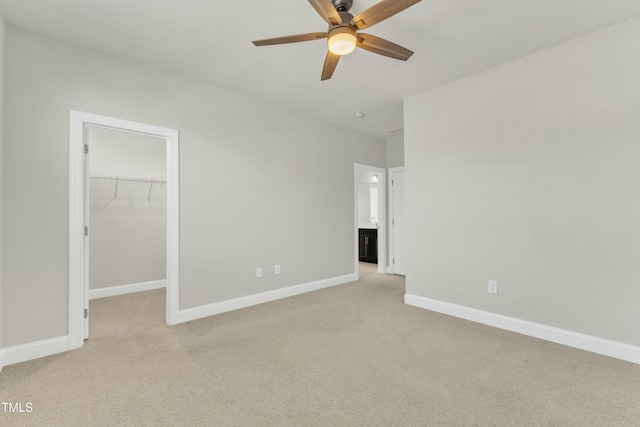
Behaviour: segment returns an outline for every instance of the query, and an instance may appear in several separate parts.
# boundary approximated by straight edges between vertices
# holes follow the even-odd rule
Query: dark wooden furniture
[[[376,265],[378,261],[377,252],[377,229],[359,229],[359,261],[363,262],[376,263]]]

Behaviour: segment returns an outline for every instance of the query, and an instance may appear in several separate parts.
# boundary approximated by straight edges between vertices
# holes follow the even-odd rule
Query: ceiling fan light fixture
[[[355,30],[349,27],[337,27],[329,32],[328,39],[328,46],[331,53],[342,56],[350,53],[354,51],[356,47],[356,43],[357,39]]]
[[[252,41],[255,46],[264,46],[303,42],[327,38],[328,50],[325,59],[320,80],[324,81],[331,78],[341,57],[354,51],[358,47],[376,54],[403,61],[407,60],[415,53],[408,49],[381,38],[358,32],[384,21],[421,1],[422,0],[380,0],[375,4],[354,16],[349,12],[354,0],[307,0],[320,16],[329,26],[328,31],[293,35]]]

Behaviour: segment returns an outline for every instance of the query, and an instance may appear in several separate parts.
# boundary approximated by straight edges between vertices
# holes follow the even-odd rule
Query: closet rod
[[[150,200],[153,186],[154,183],[166,183],[166,180],[147,179],[135,178],[129,178],[114,176],[98,176],[94,175],[89,178],[95,179],[110,180],[114,180],[116,181],[113,199],[112,200],[117,198],[118,189],[118,185],[120,181],[138,182],[149,183],[150,185],[148,195],[148,200]]]
[[[93,175],[89,178],[93,179],[113,180],[120,181],[144,182],[151,183],[165,183],[168,181],[164,180],[152,179],[135,178],[131,178],[112,176],[97,176]]]

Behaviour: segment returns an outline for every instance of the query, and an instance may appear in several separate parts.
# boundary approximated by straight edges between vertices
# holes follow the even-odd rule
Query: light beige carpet
[[[0,425],[33,426],[517,426],[640,426],[640,366],[403,305],[404,282],[401,277],[377,275],[368,267],[360,281],[172,327],[164,325],[164,291],[155,291],[91,301],[91,337],[82,349],[8,367],[0,374],[0,401],[32,403],[34,412],[10,415],[0,412]]]

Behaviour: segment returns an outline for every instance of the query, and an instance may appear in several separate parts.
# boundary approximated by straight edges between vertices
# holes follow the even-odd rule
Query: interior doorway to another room
[[[69,349],[80,348],[89,334],[89,299],[122,294],[164,287],[165,311],[166,324],[177,324],[179,318],[179,142],[177,130],[75,111],[70,111],[69,288]],[[161,247],[141,253],[151,240]],[[150,157],[155,160],[150,163],[145,162]]]
[[[89,247],[88,274],[88,287],[89,301],[166,287],[167,190],[166,151],[166,140],[158,137],[100,127],[88,126],[85,135],[85,142],[88,147],[85,163],[88,171],[87,198],[89,202],[87,224],[90,230],[87,239]],[[103,327],[115,323],[118,313],[100,313]],[[89,311],[92,317],[98,314],[93,310],[101,305],[91,302]],[[128,307],[132,310],[150,309],[150,307]],[[120,310],[122,315],[127,309],[125,304]],[[159,295],[164,301],[164,294]]]
[[[386,253],[386,224],[385,203],[386,199],[385,190],[386,176],[385,169],[367,165],[356,164],[355,171],[355,187],[356,191],[355,198],[356,223],[355,231],[356,239],[355,270],[358,274],[361,265],[372,264],[377,265],[377,272],[381,274],[386,273],[387,258]]]

